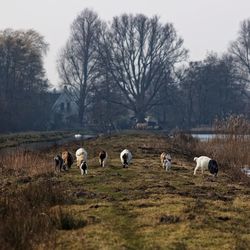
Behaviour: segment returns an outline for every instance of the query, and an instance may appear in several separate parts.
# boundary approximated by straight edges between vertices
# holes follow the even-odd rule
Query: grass
[[[46,214],[47,224],[49,234],[33,229],[36,233],[30,237],[35,239],[28,247],[35,249],[167,249],[250,249],[250,202],[250,189],[245,183],[233,182],[227,172],[223,170],[219,172],[218,178],[213,178],[207,174],[203,176],[199,173],[193,177],[194,163],[192,159],[194,155],[196,142],[188,141],[188,147],[183,149],[184,142],[169,138],[159,134],[145,132],[138,134],[133,133],[110,136],[105,136],[92,140],[67,144],[62,147],[51,148],[50,152],[45,152],[47,159],[52,159],[55,154],[66,148],[73,153],[78,147],[82,146],[89,152],[89,174],[85,176],[80,176],[80,170],[73,165],[69,172],[54,173],[52,168],[48,168],[48,172],[31,175],[29,180],[20,183],[20,172],[18,178],[3,171],[0,190],[2,197],[12,197],[13,207],[16,203],[14,197],[21,197],[20,202],[28,205],[23,207],[35,207],[39,213]],[[170,151],[173,161],[173,166],[170,172],[164,171],[160,165],[159,155],[163,151]],[[123,169],[119,159],[119,152],[125,148],[130,149],[133,155],[133,161],[128,169]],[[103,168],[99,167],[97,156],[100,149],[107,149],[109,156],[107,167]],[[0,209],[3,220],[2,227],[3,232],[12,227],[13,221],[7,219],[6,214]],[[28,249],[19,242],[26,242],[28,237],[19,235],[22,240],[12,240],[14,249]],[[2,208],[6,207],[6,202],[2,202]],[[31,213],[27,212],[28,218],[32,218]],[[45,184],[49,189],[43,188]],[[17,225],[19,220],[14,220]],[[20,196],[20,192],[26,194]],[[7,243],[3,241],[2,246]]]

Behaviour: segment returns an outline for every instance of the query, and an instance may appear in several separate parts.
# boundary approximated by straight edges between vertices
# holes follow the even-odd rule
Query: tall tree
[[[97,45],[99,38],[99,34],[101,26],[101,22],[98,17],[96,13],[88,9],[83,10],[72,24],[70,37],[66,45],[61,52],[58,62],[58,69],[59,75],[62,81],[62,85],[68,85],[73,93],[73,97],[78,105],[79,109],[79,120],[80,124],[83,124],[83,120],[86,108],[88,105],[89,95],[91,87],[98,75],[97,66]]]
[[[225,55],[220,58],[215,54],[209,54],[204,61],[190,63],[189,67],[186,72],[186,77],[181,86],[185,104],[185,115],[186,125],[189,127],[202,124],[211,125],[213,121],[216,117],[223,118],[232,113],[241,113],[243,109],[244,105],[242,98],[242,94],[244,91],[244,86],[237,76],[237,72],[234,66],[232,57]]]
[[[32,129],[35,125],[34,120],[39,103],[40,94],[46,90],[48,86],[48,82],[45,76],[45,73],[43,65],[43,57],[48,49],[48,45],[45,42],[43,37],[34,30],[29,30],[25,31],[21,30],[14,30],[8,29],[0,32],[0,101],[1,123],[0,125],[2,130],[9,130]],[[39,117],[42,117],[40,113]]]
[[[240,25],[240,29],[239,30],[237,39],[233,42],[231,44],[229,48],[229,53],[233,56],[235,64],[237,68],[240,73],[240,78],[245,80],[248,84],[250,87],[250,19],[248,19],[243,21]]]
[[[149,18],[140,14],[134,16],[125,14],[114,18],[111,26],[109,32],[105,34],[99,47],[99,54],[101,62],[101,66],[105,71],[109,73],[111,81],[119,87],[124,97],[119,102],[120,104],[134,112],[139,121],[143,121],[146,113],[161,101],[157,95],[164,85],[168,84],[170,80],[176,64],[182,61],[186,57],[187,52],[183,47],[183,40],[177,36],[176,32],[172,24],[161,24],[158,17]]]

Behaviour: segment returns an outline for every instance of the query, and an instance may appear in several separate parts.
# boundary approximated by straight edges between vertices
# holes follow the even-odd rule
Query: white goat
[[[107,160],[108,156],[107,152],[103,150],[101,150],[99,154],[99,162],[101,167],[105,167],[105,164]]]
[[[122,162],[123,168],[127,168],[129,164],[132,159],[132,155],[130,151],[128,149],[124,149],[120,154],[121,164]]]
[[[168,169],[169,171],[172,165],[171,162],[172,160],[170,154],[168,154],[164,152],[163,152],[160,156],[161,163],[163,168],[168,171]]]
[[[205,156],[201,156],[199,157],[195,157],[194,160],[196,162],[196,166],[194,170],[194,174],[195,176],[197,171],[200,167],[203,175],[204,174],[204,170],[209,170],[209,172],[215,176],[217,176],[218,170],[218,166],[217,162],[209,157]]]
[[[75,156],[76,154],[77,163],[77,167],[79,167],[81,171],[81,173],[82,175],[87,174],[88,167],[87,164],[87,152],[84,148],[80,148],[76,151]]]

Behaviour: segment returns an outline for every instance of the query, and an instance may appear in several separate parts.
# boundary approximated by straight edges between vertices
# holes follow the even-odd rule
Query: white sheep
[[[168,169],[169,171],[172,165],[171,162],[172,160],[170,154],[168,154],[164,152],[163,152],[160,156],[161,163],[163,168],[168,171]]]
[[[105,167],[105,164],[107,160],[108,156],[107,152],[103,150],[101,150],[99,154],[99,162],[101,167]]]
[[[131,153],[128,149],[124,149],[120,154],[121,164],[122,162],[123,168],[129,167],[128,166],[129,164],[132,159],[132,155]]]
[[[77,163],[77,167],[79,167],[81,171],[81,173],[82,175],[87,174],[88,167],[87,164],[87,152],[84,148],[80,148],[76,151],[75,156],[76,154]]]
[[[200,167],[203,175],[204,174],[204,170],[209,170],[209,172],[215,176],[217,176],[218,170],[218,166],[217,162],[209,157],[205,156],[201,156],[199,157],[195,157],[194,160],[196,162],[196,166],[194,170],[194,174],[195,176],[197,171]]]

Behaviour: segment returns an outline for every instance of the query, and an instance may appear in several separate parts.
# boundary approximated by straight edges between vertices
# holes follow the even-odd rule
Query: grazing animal
[[[135,127],[136,129],[141,130],[146,130],[148,128],[148,124],[146,123],[137,123]]]
[[[72,155],[69,151],[63,151],[62,154],[62,158],[64,163],[63,167],[65,171],[66,170],[70,169],[74,161],[74,159]]]
[[[56,155],[54,158],[55,164],[55,171],[58,169],[60,172],[63,168],[64,163],[62,157],[60,155]]]
[[[120,154],[121,164],[122,162],[123,168],[127,168],[129,164],[132,159],[132,155],[130,151],[128,149],[124,149]]]
[[[107,160],[108,155],[106,151],[102,150],[99,154],[99,162],[101,167],[105,167],[105,164]]]
[[[171,163],[172,159],[171,160],[171,155],[164,152],[160,155],[160,157],[161,163],[163,168],[166,170],[170,170],[170,169],[172,165]]]
[[[76,151],[75,156],[76,154],[77,163],[77,167],[79,167],[82,175],[87,174],[88,170],[87,161],[87,152],[84,148],[80,148]]]
[[[218,170],[218,165],[216,161],[206,156],[201,156],[199,157],[195,157],[194,160],[196,162],[196,166],[194,170],[194,174],[195,176],[197,171],[200,167],[203,175],[204,174],[204,170],[209,170],[209,172],[215,176],[217,176]]]

